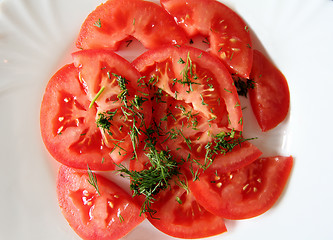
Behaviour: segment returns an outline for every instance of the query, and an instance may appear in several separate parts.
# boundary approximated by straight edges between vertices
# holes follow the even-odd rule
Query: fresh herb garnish
[[[102,86],[98,93],[96,95],[91,102],[89,106],[89,108],[92,108],[94,103],[95,103],[95,102],[99,97],[105,89],[105,86]]]
[[[116,110],[112,112],[113,111],[102,112],[104,113],[98,113],[98,119],[96,121],[97,126],[103,129],[103,130],[108,132],[108,134],[112,136],[112,134],[110,130],[110,128],[112,124],[111,121],[112,123],[113,118],[117,112],[117,108]]]
[[[102,24],[101,26],[101,19],[99,19],[94,23],[94,27],[95,26],[99,28],[101,28]]]
[[[101,195],[99,191],[98,185],[97,182],[97,178],[96,176],[89,167],[89,165],[87,165],[88,171],[87,169],[88,176],[89,178],[87,179],[88,183],[92,185],[95,189],[99,196]]]
[[[141,208],[140,214],[148,212],[151,216],[157,211],[151,208],[151,204],[155,201],[155,195],[161,191],[166,189],[170,186],[169,182],[174,175],[180,174],[178,164],[173,158],[169,151],[158,151],[153,144],[149,144],[149,152],[146,154],[150,161],[151,166],[147,169],[141,171],[129,170],[121,164],[117,165],[120,169],[118,171],[129,176],[131,178],[131,182],[130,187],[133,192],[133,196],[140,195],[145,195],[145,200]]]
[[[238,76],[234,75],[232,75],[233,81],[234,79],[234,84],[237,90],[238,95],[242,96],[247,97],[248,89],[253,89],[255,86],[255,81],[251,80],[253,79],[248,79],[242,78]]]
[[[237,135],[235,131],[233,130],[230,132],[221,132],[214,136],[214,137],[213,141],[209,142],[205,145],[205,151],[206,149],[205,157],[203,162],[199,162],[199,161],[194,159],[190,160],[198,165],[198,168],[194,173],[193,166],[191,166],[190,170],[193,176],[193,181],[197,180],[198,179],[201,172],[207,170],[211,165],[217,156],[221,155],[225,155],[227,153],[231,151],[237,146],[246,141],[255,139],[257,138],[247,138],[247,139]]]

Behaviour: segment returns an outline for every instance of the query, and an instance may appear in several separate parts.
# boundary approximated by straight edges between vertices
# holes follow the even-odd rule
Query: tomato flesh
[[[98,168],[102,170],[110,169],[114,169],[114,164],[108,153],[112,150],[103,143],[101,133],[95,124],[90,124],[95,122],[96,108],[89,108],[90,101],[80,83],[78,75],[78,71],[73,64],[65,66],[61,69],[52,77],[47,86],[44,95],[41,107],[40,116],[40,121],[42,137],[46,147],[52,156],[60,162],[66,165],[78,168],[86,168],[88,163],[92,169]],[[100,163],[104,160],[104,164]]]
[[[254,88],[249,90],[249,96],[252,108],[260,128],[265,132],[275,127],[285,119],[289,111],[290,99],[289,87],[286,79],[283,75],[270,60],[259,51],[255,49],[254,54],[254,60],[251,75],[251,77],[254,81]]]
[[[114,1],[110,0],[99,6],[87,17],[82,26],[76,44],[78,48],[83,49],[110,48],[108,49],[117,50],[121,42],[132,36],[139,40],[145,47],[150,49],[166,45],[173,45],[187,43],[187,37],[181,28],[176,24],[171,16],[161,7],[153,2],[137,0],[120,0]]]
[[[229,219],[245,219],[257,216],[265,212],[272,207],[280,196],[288,180],[293,164],[293,157],[288,157],[278,156],[274,157],[261,158],[246,166],[231,172],[220,172],[219,169],[202,174],[198,180],[189,182],[189,187],[197,200],[201,204],[209,211],[219,216]]]
[[[208,54],[198,49],[190,47],[168,47],[155,50],[148,51],[133,61],[133,65],[137,68],[142,75],[148,78],[154,78],[156,82],[152,84],[164,91],[168,96],[178,100],[182,100],[186,103],[192,105],[193,110],[200,111],[205,119],[219,124],[223,124],[224,128],[234,129],[240,131],[242,130],[242,113],[237,91],[233,83],[231,76],[221,62]]]
[[[158,141],[164,148],[171,150],[173,155],[180,161],[191,160],[187,167],[193,167],[196,172],[198,164],[190,164],[194,161],[202,164],[206,159],[206,146],[214,141],[214,136],[222,132],[228,132],[242,129],[242,114],[237,93],[230,75],[219,61],[200,50],[189,47],[173,48],[175,47],[149,51],[142,55],[133,62],[134,66],[145,76],[148,82],[153,109],[153,121]],[[249,164],[261,155],[261,151],[248,142],[244,142],[225,156],[221,154],[216,156],[216,164],[222,163],[220,167],[226,171],[230,171]],[[189,78],[184,80],[183,74],[187,65],[191,67],[187,68]],[[196,77],[191,79],[191,74]]]
[[[87,165],[94,170],[114,170],[114,164],[131,157],[142,135],[132,129],[141,128],[150,123],[151,115],[151,103],[147,97],[148,92],[144,85],[138,86],[141,75],[131,64],[111,51],[103,50],[85,50],[73,54],[75,65],[69,65],[58,71],[49,82],[44,94],[40,116],[42,137],[47,148],[54,158],[65,165],[76,168],[86,169]]]
[[[114,183],[101,176],[95,174],[98,190],[88,182],[90,178],[87,171],[73,169],[62,165],[59,170],[57,181],[57,189],[59,205],[63,214],[70,225],[80,237],[87,240],[100,239],[118,239],[124,236],[146,218],[142,215],[140,218],[140,209],[128,194],[122,189]]]
[[[175,18],[177,23],[186,31],[189,37],[192,37],[198,34],[209,36],[211,53],[221,59],[229,69],[231,72],[243,77],[248,78],[251,70],[253,56],[252,43],[248,27],[239,15],[223,4],[214,0],[203,0],[199,1],[195,0],[160,0],[162,6]]]

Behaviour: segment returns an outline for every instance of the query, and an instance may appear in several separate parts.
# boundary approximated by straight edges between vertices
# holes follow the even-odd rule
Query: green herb
[[[192,150],[191,147],[191,140],[190,139],[185,137],[182,131],[183,130],[179,130],[178,128],[178,134],[179,132],[180,136],[182,136],[186,143],[189,149]]]
[[[155,146],[149,143],[149,152],[145,155],[147,155],[150,161],[151,166],[147,169],[141,171],[129,170],[121,164],[116,166],[120,168],[118,171],[129,176],[131,178],[131,182],[130,187],[133,192],[133,196],[140,195],[145,195],[145,200],[141,208],[140,214],[147,212],[152,216],[157,211],[153,209],[152,210],[151,205],[155,200],[154,196],[162,190],[166,189],[170,186],[169,182],[174,175],[180,174],[178,164],[173,158],[168,151],[158,151]]]
[[[128,84],[128,80],[121,76],[114,73],[111,74],[117,78],[117,81],[121,91],[118,95],[117,97],[122,101],[125,105],[127,108],[127,105],[128,101],[127,103],[128,90],[126,86]]]
[[[94,25],[95,26],[99,28],[101,28],[101,19],[97,19],[99,20],[95,22]]]
[[[124,219],[120,213],[118,215],[120,223],[121,222],[125,221],[124,220]]]
[[[233,93],[231,91],[225,88],[224,89],[224,90],[230,93]]]
[[[202,42],[206,44],[210,44],[208,38],[206,37]]]
[[[201,104],[204,105],[208,105],[208,104],[204,102],[204,100],[202,94],[200,94],[200,95],[202,102]]]
[[[134,41],[130,39],[131,40],[127,40],[126,43],[127,43],[126,46],[127,47]]]
[[[230,57],[230,62],[232,60],[234,53],[233,51]]]
[[[112,124],[111,121],[112,123],[113,118],[117,112],[117,108],[114,112],[110,111],[105,112],[101,113],[98,113],[98,119],[96,121],[97,126],[103,129],[103,130],[108,132],[108,134],[112,136],[112,134],[110,130],[110,128]]]
[[[233,81],[234,79],[234,84],[237,90],[238,95],[241,96],[247,97],[248,91],[248,89],[253,89],[255,86],[255,82],[253,80],[239,77],[240,76],[232,75]]]
[[[188,51],[186,62],[181,58],[179,59],[178,63],[185,64],[185,65],[181,72],[180,71],[180,75],[182,75],[182,79],[180,80],[176,78],[173,79],[173,86],[176,82],[177,83],[183,84],[183,86],[187,85],[190,89],[190,91],[193,91],[192,84],[200,84],[190,80],[193,79],[197,79],[197,77],[193,72],[193,63],[190,57],[190,53]]]
[[[179,204],[182,204],[183,203],[179,197],[177,195],[175,199]]]
[[[199,161],[193,159],[192,162],[196,163],[199,167],[195,173],[192,166],[192,173],[194,180],[197,180],[201,172],[199,170],[204,171],[208,169],[211,164],[212,164],[216,157],[220,155],[224,155],[229,152],[233,150],[236,146],[246,141],[255,139],[257,138],[250,138],[246,139],[240,136],[236,137],[236,133],[233,129],[231,132],[221,132],[214,136],[214,137],[213,141],[209,142],[205,145],[205,151],[206,149],[205,157],[203,162],[199,162]]]
[[[95,102],[99,97],[101,95],[105,88],[105,86],[102,86],[102,87],[96,95],[91,102],[89,106],[89,108],[92,108],[94,103],[95,103]]]
[[[178,60],[178,63],[183,64],[186,62],[181,58]]]
[[[100,194],[97,182],[97,178],[96,176],[89,167],[89,165],[87,165],[88,171],[87,169],[88,175],[89,178],[87,179],[88,183],[92,185],[96,190],[96,191],[100,197],[101,194]]]
[[[143,104],[144,102],[148,101],[148,98],[143,97],[135,95],[133,100],[131,102],[132,106],[133,106],[139,110]]]

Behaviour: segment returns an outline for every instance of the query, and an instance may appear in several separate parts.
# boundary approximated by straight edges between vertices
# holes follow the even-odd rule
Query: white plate
[[[253,219],[235,222],[227,221],[228,232],[210,239],[254,239],[258,240],[275,239],[332,239],[333,233],[332,223],[333,209],[333,185],[332,116],[333,62],[332,58],[333,50],[333,0],[272,0],[268,1],[254,0],[229,0],[225,2],[243,17],[255,32],[271,57],[288,79],[291,93],[291,109],[289,117],[284,124],[269,134],[270,139],[277,145],[265,146],[283,154],[292,154],[295,158],[295,165],[288,185],[282,197],[270,211]],[[56,165],[44,148],[39,131],[39,108],[43,92],[47,82],[54,72],[64,64],[71,61],[70,54],[74,49],[74,42],[83,20],[101,1],[93,0],[0,0],[0,138],[1,171],[0,176],[1,189],[0,206],[0,239],[66,240],[79,238],[70,228],[61,214],[57,204],[55,189]],[[124,238],[130,240],[157,239],[163,240],[174,239],[155,230],[148,222],[145,222]],[[134,57],[130,54],[124,57],[129,59]]]

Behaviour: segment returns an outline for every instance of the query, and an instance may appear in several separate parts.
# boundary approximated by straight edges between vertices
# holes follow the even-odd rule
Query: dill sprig
[[[159,151],[151,144],[149,144],[149,152],[146,154],[150,161],[151,166],[147,169],[141,171],[129,170],[121,164],[117,165],[120,169],[118,171],[129,176],[131,178],[131,182],[130,187],[133,192],[133,196],[140,195],[145,196],[145,200],[142,205],[140,215],[143,213],[148,213],[152,216],[157,211],[151,208],[151,204],[155,201],[155,195],[161,191],[166,189],[170,186],[169,182],[173,176],[180,174],[179,171],[179,163],[175,161],[169,151],[165,151],[163,150]]]
[[[179,83],[183,85],[184,87],[185,85],[189,86],[191,92],[193,89],[192,85],[195,84],[201,85],[200,84],[200,83],[195,82],[190,79],[194,79],[194,80],[198,78],[193,72],[193,63],[188,52],[186,63],[181,57],[178,61],[179,64],[186,64],[180,73],[182,75],[182,79],[173,78],[173,86],[175,83]]]
[[[89,166],[90,165],[87,165],[88,171],[87,169],[88,176],[88,180],[87,178],[88,183],[92,185],[96,190],[96,191],[100,197],[100,195],[101,195],[99,191],[99,187],[98,187],[96,174],[92,172],[92,171]]]
[[[96,121],[97,126],[103,129],[103,130],[108,132],[108,134],[112,136],[112,134],[110,130],[110,126],[111,128],[113,118],[117,112],[117,108],[116,110],[112,112],[113,111],[101,112],[103,113],[98,113],[98,119]]]
[[[127,85],[129,81],[125,78],[121,76],[114,73],[111,74],[115,77],[116,77],[118,85],[120,89],[120,93],[117,96],[119,100],[123,103],[123,106],[121,106],[121,110],[123,114],[124,120],[125,121],[130,121],[132,122],[132,126],[128,127],[130,128],[129,134],[131,139],[135,157],[136,155],[136,148],[138,144],[139,140],[138,140],[140,133],[141,135],[140,130],[144,123],[142,120],[140,126],[138,119],[144,119],[144,115],[138,111],[142,109],[142,106],[144,102],[149,100],[148,98],[136,95],[134,97],[132,100],[128,100],[129,92],[127,88]],[[138,81],[138,82],[142,81],[142,77]]]
[[[126,85],[128,84],[128,80],[121,76],[114,73],[111,74],[116,77],[117,81],[121,91],[118,95],[117,97],[122,101],[127,108],[127,96],[129,95],[128,90]]]
[[[238,76],[234,75],[232,75],[232,76],[234,83],[235,86],[237,90],[238,95],[241,96],[247,97],[248,90],[250,89],[254,89],[255,85],[255,81],[254,81],[251,79],[242,78]]]
[[[190,169],[191,172],[193,177],[193,181],[197,180],[200,174],[199,170],[203,171],[207,170],[212,164],[216,157],[220,155],[224,155],[229,152],[231,151],[237,146],[246,141],[252,140],[257,138],[244,138],[240,136],[236,136],[236,132],[233,130],[229,132],[223,132],[223,131],[214,136],[214,140],[210,142],[208,142],[205,146],[206,154],[205,152],[205,157],[203,163],[198,161],[199,160],[192,159],[193,162],[197,164],[199,168],[194,173],[193,166]]]
[[[89,108],[92,108],[94,104],[99,97],[105,89],[105,86],[102,86],[98,93],[97,93],[91,102],[89,106]]]

